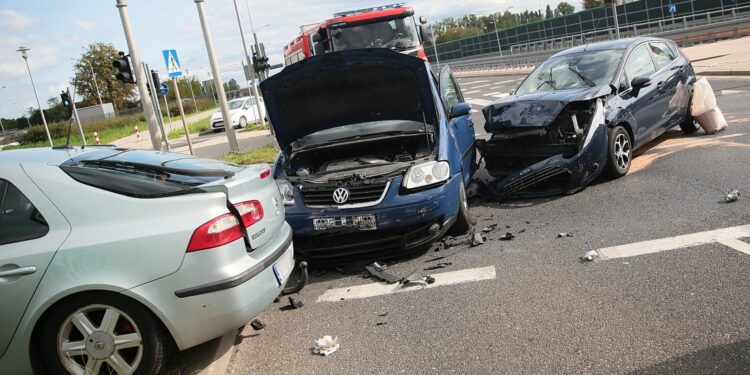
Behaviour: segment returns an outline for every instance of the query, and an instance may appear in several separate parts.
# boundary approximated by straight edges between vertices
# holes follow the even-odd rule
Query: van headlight
[[[450,167],[447,161],[431,161],[410,167],[405,176],[403,183],[403,187],[407,189],[414,189],[437,184],[444,182],[450,177]]]
[[[276,182],[277,186],[282,197],[283,204],[286,206],[291,206],[295,204],[294,197],[294,192],[293,185],[289,181],[281,179],[277,179]]]

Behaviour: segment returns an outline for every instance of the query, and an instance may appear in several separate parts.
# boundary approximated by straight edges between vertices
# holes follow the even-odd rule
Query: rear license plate
[[[291,253],[287,254],[285,252],[279,259],[272,267],[273,272],[279,285],[284,286],[289,276],[292,272],[292,268],[294,267],[294,261],[291,259],[292,255]]]
[[[353,216],[327,217],[313,219],[314,230],[323,230],[343,228],[352,228],[362,230],[373,230],[377,229],[376,220],[375,215],[357,215]]]

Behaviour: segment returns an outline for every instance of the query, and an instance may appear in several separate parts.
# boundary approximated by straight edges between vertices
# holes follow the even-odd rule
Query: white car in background
[[[244,97],[229,101],[228,104],[232,119],[232,124],[234,127],[245,128],[248,123],[256,123],[260,122],[260,118],[255,100],[253,97]],[[220,108],[219,110],[211,116],[211,128],[215,131],[223,129],[225,125],[221,110]],[[262,97],[257,99],[259,99],[261,107],[262,116],[265,116],[265,105]]]

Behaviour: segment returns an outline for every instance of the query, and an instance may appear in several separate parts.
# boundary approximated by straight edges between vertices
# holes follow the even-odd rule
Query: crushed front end
[[[510,101],[490,104],[483,111],[486,121],[485,129],[492,134],[490,140],[477,140],[477,146],[485,162],[487,171],[497,179],[490,184],[491,192],[494,198],[500,200],[512,197],[530,197],[574,193],[586,186],[601,173],[607,160],[608,140],[608,129],[605,123],[604,108],[600,98],[569,102],[556,100]]]

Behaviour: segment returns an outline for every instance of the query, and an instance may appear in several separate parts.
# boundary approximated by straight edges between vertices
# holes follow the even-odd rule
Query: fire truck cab
[[[426,17],[420,17],[418,25],[414,19],[414,10],[402,3],[395,4],[336,13],[333,17],[319,24],[306,25],[302,26],[300,35],[284,47],[285,65],[289,65],[308,57],[334,51],[365,48],[388,48],[399,52],[416,56],[427,60],[422,41],[427,37],[427,30],[423,26],[426,22]]]

